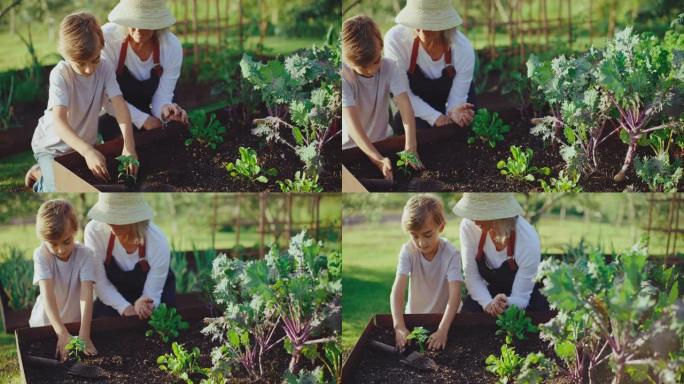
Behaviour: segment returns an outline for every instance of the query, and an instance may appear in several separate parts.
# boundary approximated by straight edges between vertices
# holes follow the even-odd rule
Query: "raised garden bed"
[[[519,110],[511,104],[511,99],[494,93],[478,96],[478,107],[498,112],[503,120],[511,126],[510,132],[505,136],[505,140],[493,149],[479,140],[471,146],[466,142],[471,133],[470,127],[464,128],[454,126],[417,131],[418,153],[428,170],[405,175],[394,169],[395,183],[385,183],[374,181],[382,178],[381,174],[365,155],[356,148],[344,150],[342,156],[344,166],[370,191],[420,191],[519,192],[542,191],[539,182],[522,182],[505,177],[497,167],[497,162],[510,157],[509,147],[513,145],[533,149],[532,164],[538,167],[550,166],[552,176],[556,177],[565,164],[557,150],[545,145],[539,137],[530,134],[531,122],[521,120]],[[613,181],[613,176],[620,169],[627,147],[614,135],[599,147],[598,154],[601,163],[611,165],[598,170],[593,174],[580,177],[579,184],[585,192],[616,192],[628,189],[634,191],[648,191],[648,186],[637,178],[633,167],[627,172],[625,181],[620,183]],[[404,149],[404,135],[391,137],[375,144],[379,151],[395,164],[398,158],[396,153]],[[636,155],[649,155],[651,150],[647,147],[639,147]]]
[[[216,112],[217,119],[227,128],[225,141],[212,150],[195,143],[186,148],[184,141],[189,135],[187,129],[179,124],[172,123],[164,130],[145,131],[136,133],[136,145],[141,165],[137,182],[134,186],[128,187],[121,181],[115,179],[117,163],[115,158],[121,154],[122,140],[114,140],[95,147],[106,157],[109,172],[113,179],[110,183],[106,184],[94,177],[87,167],[83,158],[75,152],[56,158],[55,171],[58,191],[125,191],[129,190],[152,191],[230,191],[234,192],[263,190],[280,191],[275,180],[294,179],[295,172],[301,168],[301,162],[294,153],[283,145],[267,145],[259,138],[251,134],[249,127],[230,119],[229,110],[223,109]],[[238,156],[238,147],[251,147],[257,151],[261,168],[277,168],[278,176],[269,178],[269,182],[264,184],[231,177],[225,167],[227,163],[234,161]],[[341,142],[339,138],[327,144],[324,149],[325,166],[318,183],[327,191],[341,191],[340,178],[339,157]]]

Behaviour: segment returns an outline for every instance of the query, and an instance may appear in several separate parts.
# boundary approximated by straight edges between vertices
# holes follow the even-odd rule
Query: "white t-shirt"
[[[53,283],[56,302],[60,317],[63,323],[81,322],[80,305],[81,281],[95,281],[93,252],[82,244],[76,244],[73,252],[68,261],[63,261],[48,252],[44,245],[35,249],[33,257],[34,265],[33,285],[37,285],[42,280],[52,279]],[[46,312],[45,298],[39,295],[33,308],[29,321],[30,327],[36,327],[50,325]]]
[[[446,106],[447,111],[466,102],[470,86],[472,81],[475,62],[475,53],[471,43],[461,32],[455,29],[451,39],[452,64],[456,72]],[[415,30],[401,25],[395,25],[386,33],[384,41],[384,51],[386,56],[396,61],[399,72],[408,79],[407,72],[410,65],[411,54],[415,37]],[[445,66],[444,55],[435,62],[420,44],[418,51],[417,64],[429,80],[442,77],[442,71]],[[433,125],[435,121],[442,113],[433,108],[409,89],[409,95],[415,115]]]
[[[424,313],[444,313],[449,297],[448,281],[463,281],[460,257],[455,247],[444,238],[440,238],[437,252],[432,261],[427,261],[411,241],[403,245],[400,252],[396,274],[409,276],[409,293],[405,313],[409,314]]]
[[[516,221],[516,234],[514,256],[518,269],[513,284],[511,294],[508,298],[508,303],[523,309],[527,308],[535,284],[533,280],[537,273],[541,255],[541,247],[539,237],[536,231],[524,218],[519,216]],[[464,268],[465,280],[469,295],[484,308],[492,299],[487,287],[487,283],[478,272],[477,263],[475,259],[482,230],[472,221],[468,219],[462,219],[460,227],[461,255]],[[484,247],[485,259],[487,266],[493,269],[499,268],[508,258],[506,248],[498,252],[490,237],[487,236]]]
[[[78,75],[66,61],[60,61],[53,69],[50,74],[48,105],[35,130],[31,145],[34,153],[46,152],[59,155],[74,151],[57,134],[55,130],[52,108],[56,106],[62,106],[67,107],[67,122],[79,137],[89,144],[95,144],[98,136],[98,121],[100,112],[105,99],[121,95],[112,64],[107,60],[101,60],[95,72],[89,76]]]
[[[358,74],[344,63],[342,70],[342,107],[348,107],[357,106],[359,120],[371,142],[376,142],[385,139],[393,134],[389,123],[389,112],[390,94],[397,96],[408,91],[407,77],[400,74],[393,60],[382,57],[379,72],[371,77],[365,77]],[[349,125],[343,118],[342,125],[342,148],[346,149],[358,146],[349,135]]]
[[[131,304],[119,292],[115,286],[107,279],[104,263],[106,256],[111,230],[107,224],[93,220],[86,225],[84,233],[85,244],[94,251],[96,286],[95,292],[103,303],[114,308],[121,314]],[[142,295],[153,299],[155,307],[159,305],[163,289],[168,273],[170,261],[170,248],[167,238],[156,225],[151,222],[145,235],[146,247],[146,258],[150,267],[144,286]],[[113,261],[124,271],[131,271],[140,260],[137,248],[132,254],[127,253],[119,241],[115,238],[112,254]]]
[[[161,110],[162,106],[173,102],[175,87],[180,75],[183,58],[183,49],[180,41],[173,33],[166,31],[159,36],[160,54],[160,63],[164,70],[160,80],[159,85],[152,98],[151,105],[151,111],[154,116],[161,119]],[[115,70],[119,60],[121,45],[126,36],[120,26],[114,23],[106,23],[102,28],[105,40],[105,45],[101,55],[112,62]],[[150,72],[154,65],[154,60],[152,55],[144,62],[138,57],[129,44],[124,64],[137,80],[146,80],[150,78]],[[133,124],[140,129],[150,115],[129,104],[128,104]],[[112,104],[108,102],[104,105],[107,113],[114,116]]]

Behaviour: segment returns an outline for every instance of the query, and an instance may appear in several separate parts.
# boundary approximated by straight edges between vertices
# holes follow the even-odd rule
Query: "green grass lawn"
[[[343,330],[342,343],[345,350],[352,347],[372,315],[378,313],[390,313],[389,297],[394,279],[399,250],[408,237],[400,228],[400,222],[377,224],[363,224],[344,227],[342,240],[343,254],[343,288],[344,292],[342,300],[343,316]],[[627,225],[618,228],[611,224],[579,221],[568,219],[562,222],[558,218],[548,217],[541,220],[537,227],[540,234],[543,251],[549,253],[560,253],[567,244],[576,244],[582,237],[594,244],[600,244],[606,252],[611,250],[622,251],[632,247],[641,232]],[[460,220],[452,216],[443,235],[455,245],[459,247],[458,230]],[[664,248],[664,244],[653,241],[651,247],[651,253],[656,254]]]
[[[32,151],[28,151],[0,159],[0,192],[15,192],[23,190],[24,186],[24,177],[26,172],[35,162]]]

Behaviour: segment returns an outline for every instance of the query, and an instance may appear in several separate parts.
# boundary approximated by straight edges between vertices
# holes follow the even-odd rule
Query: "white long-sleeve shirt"
[[[160,63],[164,70],[157,89],[152,98],[151,105],[151,114],[161,120],[161,109],[163,105],[172,104],[175,88],[180,75],[183,58],[183,49],[180,41],[173,33],[166,31],[159,36],[160,52]],[[105,40],[105,45],[101,55],[112,62],[116,68],[119,60],[121,45],[126,36],[121,33],[121,27],[113,23],[106,23],[102,28]],[[124,64],[129,70],[134,78],[140,81],[150,79],[150,72],[154,65],[154,60],[152,55],[144,62],[137,56],[129,44]],[[133,124],[140,129],[150,115],[128,103]],[[107,113],[114,116],[114,112],[111,103],[107,102],[104,107]]]
[[[541,247],[539,237],[535,229],[522,217],[518,217],[516,221],[516,235],[514,251],[514,257],[518,266],[508,303],[523,309],[527,308],[535,284],[533,280],[537,273],[541,257]],[[474,222],[468,219],[462,219],[460,228],[461,255],[464,269],[465,281],[469,295],[484,308],[493,300],[488,290],[487,283],[481,276],[478,270],[476,259],[481,230]],[[487,236],[483,250],[485,255],[486,265],[493,269],[500,267],[507,259],[507,247],[498,252],[489,235]]]
[[[119,292],[115,286],[108,280],[104,266],[111,230],[107,224],[93,220],[86,225],[84,233],[84,241],[86,246],[93,250],[95,263],[95,275],[96,279],[95,292],[103,303],[114,308],[121,314],[131,304]],[[146,257],[150,267],[144,286],[142,295],[153,299],[155,308],[159,305],[163,288],[168,274],[170,259],[170,247],[167,239],[160,229],[151,222],[145,236],[146,246]],[[137,248],[132,254],[127,253],[119,241],[115,239],[112,254],[113,261],[124,271],[132,271],[140,259]]]
[[[466,103],[470,85],[472,81],[475,62],[475,53],[471,43],[461,32],[454,30],[451,40],[452,64],[456,72],[448,98],[446,106],[446,112],[454,107]],[[410,65],[411,54],[416,31],[402,25],[395,25],[386,34],[384,40],[384,50],[385,56],[391,58],[396,62],[400,73],[406,76]],[[417,64],[429,79],[436,79],[442,77],[442,71],[445,66],[444,56],[435,61],[420,45],[418,51]],[[416,117],[420,118],[433,125],[441,113],[429,105],[421,98],[409,90],[408,94]]]

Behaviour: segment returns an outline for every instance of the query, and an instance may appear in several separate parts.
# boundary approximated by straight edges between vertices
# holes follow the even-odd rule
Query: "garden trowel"
[[[418,352],[414,351],[411,352],[407,355],[399,351],[393,346],[375,340],[371,340],[369,346],[373,349],[377,351],[394,355],[399,356],[401,363],[413,368],[420,370],[437,370],[438,366],[434,360]]]
[[[64,367],[69,366],[67,373],[70,375],[87,379],[100,379],[105,378],[108,376],[106,371],[99,367],[85,365],[79,362],[70,362],[68,361],[64,363],[60,362],[59,360],[28,355],[24,355],[23,359],[26,363],[38,366],[47,367]]]

